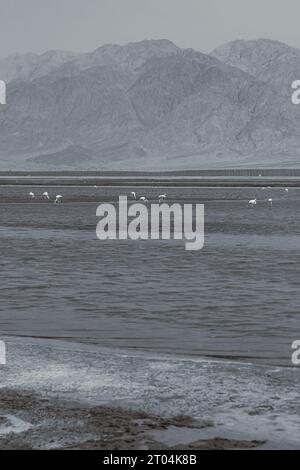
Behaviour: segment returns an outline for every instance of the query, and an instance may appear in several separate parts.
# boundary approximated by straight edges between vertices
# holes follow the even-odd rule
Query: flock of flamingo
[[[144,202],[148,202],[148,199],[144,196],[140,196],[138,199],[136,192],[132,191],[130,194],[135,200],[139,199],[139,200]],[[62,203],[63,196],[61,195],[56,195],[54,201],[55,204],[59,204]],[[42,199],[50,201],[50,197],[48,192],[43,192],[41,196]],[[39,199],[37,195],[33,192],[29,192],[29,198],[33,200]],[[168,194],[160,194],[158,197],[160,203],[166,199],[167,195]]]
[[[143,202],[148,202],[148,199],[144,196],[142,196],[138,197],[135,191],[131,191],[130,195],[133,199],[142,201]],[[249,199],[248,203],[251,208],[254,208],[257,204],[257,198]],[[54,201],[52,201],[56,204],[58,204],[62,203],[63,196],[61,195],[56,195]],[[163,202],[167,197],[166,193],[162,194],[161,193],[158,197],[159,203]],[[49,200],[50,202],[50,197],[48,192],[43,192],[41,197],[45,200]],[[29,195],[30,199],[37,199],[37,197],[34,192],[30,192]],[[271,207],[273,203],[273,198],[268,198],[266,201],[268,202]],[[290,190],[287,188],[285,188],[285,192],[287,192]],[[262,189],[265,190],[264,186]],[[270,189],[270,187],[267,188]]]
[[[61,195],[56,195],[54,201],[55,204],[59,204],[62,203],[63,196]],[[46,200],[50,200],[50,197],[48,192],[44,192],[42,195],[42,199]],[[30,192],[29,195],[30,199],[37,199],[37,197],[34,192]]]
[[[138,199],[136,192],[133,191],[129,193],[135,200],[139,199],[141,201],[146,202],[149,200],[144,196],[140,196]],[[163,202],[167,197],[167,194],[161,194],[158,196],[159,202],[159,203]]]

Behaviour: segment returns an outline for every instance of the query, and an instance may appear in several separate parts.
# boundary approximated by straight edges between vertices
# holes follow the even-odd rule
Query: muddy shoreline
[[[260,441],[249,441],[219,438],[205,439],[197,439],[197,433],[202,429],[213,426],[212,422],[195,420],[186,416],[168,417],[151,416],[141,411],[137,411],[100,406],[86,406],[79,403],[43,398],[27,391],[19,392],[1,388],[0,393],[0,450],[23,449],[59,449],[63,450],[74,449],[124,450],[153,449],[184,449],[188,450],[205,449],[245,449],[256,448],[264,443]],[[169,429],[181,431],[189,430],[196,438],[190,442],[173,445],[167,445],[158,438],[164,431],[167,435]]]
[[[129,450],[178,449],[185,450],[208,449],[299,449],[298,435],[299,423],[297,412],[298,374],[293,370],[226,361],[217,361],[144,354],[106,349],[91,345],[53,340],[6,337],[7,364],[0,367],[0,449],[80,449]]]

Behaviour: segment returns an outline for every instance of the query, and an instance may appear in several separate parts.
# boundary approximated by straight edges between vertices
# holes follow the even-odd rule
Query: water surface
[[[168,192],[168,201],[205,203],[205,245],[202,251],[186,252],[181,241],[98,241],[95,234],[97,205],[101,202],[116,202],[120,194],[129,194],[134,188],[57,187],[9,187],[0,187],[0,245],[1,249],[0,298],[0,324],[1,334],[54,338],[93,343],[106,347],[131,349],[182,356],[231,358],[246,361],[291,366],[291,342],[300,338],[299,289],[300,267],[299,259],[300,237],[300,190],[291,188],[288,193],[280,188],[269,189],[237,188],[139,188],[138,192],[155,201],[161,192]],[[30,201],[27,195],[30,190],[39,195],[44,191],[65,196],[61,206],[39,199]],[[248,209],[248,199],[258,197],[258,204],[254,210]],[[270,197],[274,198],[272,207],[265,201]]]

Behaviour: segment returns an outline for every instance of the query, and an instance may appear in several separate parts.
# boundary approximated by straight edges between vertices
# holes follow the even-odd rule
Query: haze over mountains
[[[221,167],[300,167],[300,107],[291,104],[291,83],[300,77],[300,50],[275,41],[261,39],[254,41],[235,41],[218,48],[208,55],[189,49],[184,51],[168,40],[148,40],[123,46],[105,45],[90,53],[78,54],[62,51],[50,51],[40,55],[32,54],[14,55],[0,61],[0,79],[7,81],[7,105],[0,106],[0,169],[123,169],[142,170]]]

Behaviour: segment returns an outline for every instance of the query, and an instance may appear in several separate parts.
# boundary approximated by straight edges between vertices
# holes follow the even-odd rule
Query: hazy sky
[[[50,49],[64,49],[76,51],[87,51],[92,50],[106,43],[118,43],[122,44],[147,38],[168,38],[181,47],[190,47],[206,52],[223,43],[233,39],[265,37],[280,40],[300,48],[300,0],[0,0],[0,57],[17,52],[43,52]]]

